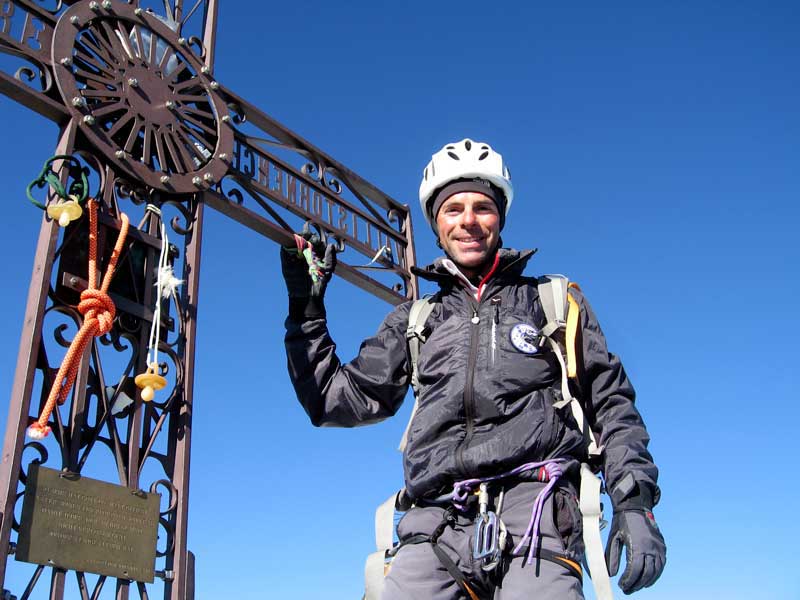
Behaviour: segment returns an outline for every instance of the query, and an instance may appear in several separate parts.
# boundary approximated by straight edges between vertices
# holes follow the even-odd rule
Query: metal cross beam
[[[0,92],[60,125],[56,154],[78,156],[100,206],[98,238],[100,260],[107,260],[125,212],[132,224],[109,294],[118,311],[112,330],[91,342],[80,359],[73,391],[49,421],[53,434],[41,441],[26,440],[25,430],[43,408],[60,362],[83,319],[76,305],[87,286],[86,246],[88,231],[85,217],[63,228],[46,215],[43,219],[30,288],[0,467],[0,589],[9,570],[27,569],[25,590],[8,591],[25,599],[46,591],[48,598],[162,597],[176,600],[193,597],[193,558],[186,544],[196,317],[204,206],[209,206],[280,244],[291,244],[291,232],[309,225],[344,250],[336,274],[375,295],[394,304],[417,296],[417,283],[410,270],[415,260],[409,209],[218,82],[213,71],[218,0],[199,0],[190,7],[179,0],[129,0],[0,0],[0,53],[22,65],[11,75],[0,62]],[[152,576],[127,577],[124,563],[81,571],[55,560],[36,565],[12,562],[21,528],[17,518],[33,461],[62,472],[69,480],[91,477],[141,492],[160,493],[159,543]],[[148,351],[160,351],[157,370],[167,383],[152,402],[144,402],[134,379],[148,368]],[[158,299],[152,290],[163,249],[172,269],[184,282],[179,291]],[[118,542],[125,536],[101,521],[88,529]],[[53,170],[65,184],[76,172],[58,159]],[[43,186],[40,200],[49,206],[58,200],[51,187]],[[155,319],[164,333],[153,345],[150,334]],[[88,519],[77,505],[69,518]],[[61,538],[77,535],[63,529]]]

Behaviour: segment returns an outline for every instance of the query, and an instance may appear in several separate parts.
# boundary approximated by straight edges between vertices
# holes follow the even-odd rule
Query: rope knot
[[[86,320],[94,319],[98,322],[97,335],[102,335],[108,333],[112,328],[115,316],[116,309],[114,304],[109,295],[101,290],[91,289],[87,289],[82,292],[80,298],[82,299],[78,305],[79,312],[84,316]]]

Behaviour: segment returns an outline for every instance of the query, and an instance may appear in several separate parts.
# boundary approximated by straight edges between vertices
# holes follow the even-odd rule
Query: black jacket
[[[437,262],[419,274],[440,284],[436,305],[427,322],[431,335],[421,348],[419,360],[420,404],[409,433],[404,459],[406,489],[412,498],[428,497],[447,491],[455,480],[498,474],[526,462],[559,457],[573,459],[575,465],[586,458],[586,445],[568,406],[556,411],[552,404],[561,399],[559,362],[547,347],[532,354],[519,351],[511,341],[510,330],[521,322],[541,329],[546,321],[538,298],[537,279],[521,274],[532,253],[502,249],[497,273],[489,280],[479,302]],[[324,319],[296,322],[288,319],[286,339],[289,371],[299,399],[314,425],[347,427],[376,422],[394,414],[404,400],[410,380],[406,333],[411,302],[396,307],[386,318],[375,336],[364,341],[355,360],[342,365]],[[657,470],[647,449],[649,437],[634,403],[634,391],[617,357],[607,351],[605,338],[591,309],[580,291],[569,291],[581,306],[579,392],[604,452],[602,465],[607,485],[612,490],[627,475],[657,499]]]

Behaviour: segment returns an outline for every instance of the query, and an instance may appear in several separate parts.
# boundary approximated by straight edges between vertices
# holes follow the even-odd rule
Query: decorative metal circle
[[[100,10],[85,0],[72,5],[60,18],[53,36],[53,63],[57,83],[66,104],[88,139],[106,159],[150,187],[175,193],[185,193],[208,187],[221,180],[229,168],[219,154],[232,155],[233,132],[223,117],[227,115],[227,106],[215,90],[217,86],[202,62],[166,21],[146,11],[138,11],[130,4],[117,0]]]

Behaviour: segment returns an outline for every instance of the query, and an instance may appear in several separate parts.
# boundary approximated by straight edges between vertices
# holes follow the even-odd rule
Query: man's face
[[[500,218],[497,206],[491,198],[478,192],[459,192],[449,197],[442,205],[436,217],[440,244],[445,251],[468,278],[480,274],[487,262],[494,253],[500,236]]]

